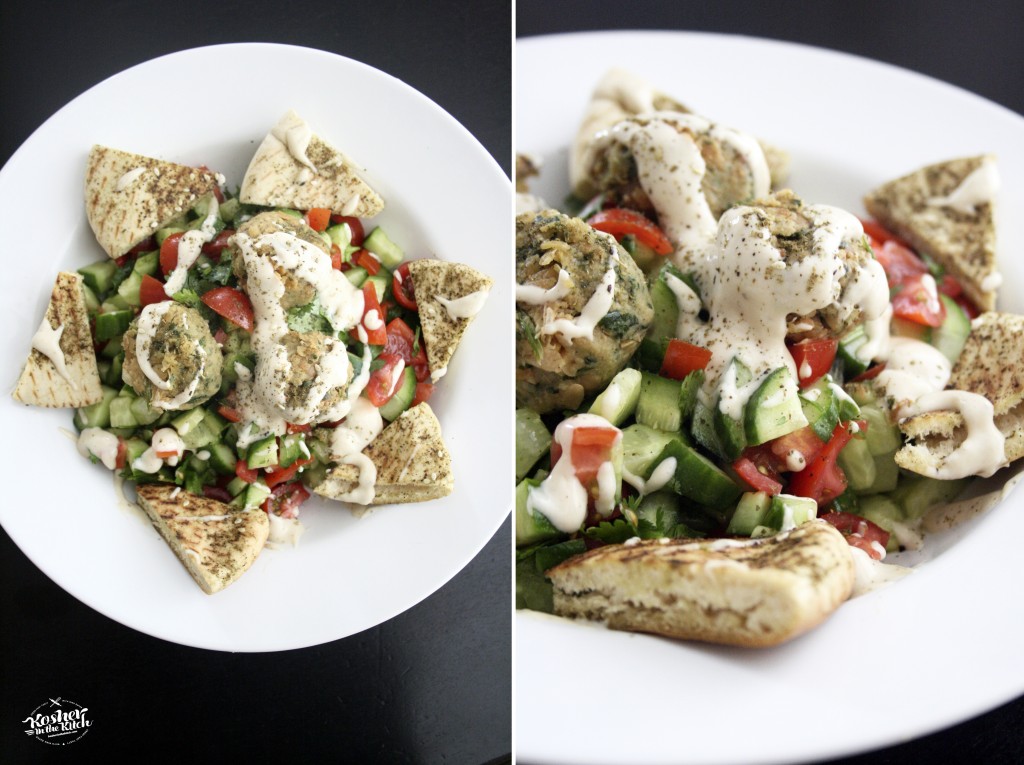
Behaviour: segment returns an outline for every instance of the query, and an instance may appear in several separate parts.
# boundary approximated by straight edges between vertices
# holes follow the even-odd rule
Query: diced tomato
[[[956,298],[962,294],[962,287],[958,280],[947,272],[937,284],[937,288],[939,292],[950,297]]]
[[[332,268],[335,270],[342,270],[343,260],[343,256],[340,247],[336,244],[332,243],[331,248],[331,254]]]
[[[349,226],[351,233],[350,245],[358,247],[363,244],[365,237],[364,228],[359,218],[350,216],[332,215],[331,222],[336,224],[345,223]]]
[[[241,415],[238,410],[225,404],[220,404],[217,409],[217,412],[228,421],[235,423],[241,421]]]
[[[405,362],[407,366],[412,366],[416,375],[418,382],[423,383],[429,376],[429,367],[423,342],[416,343],[416,338],[411,328],[401,319],[397,317],[387,324],[387,340],[384,351],[401,357]],[[415,354],[413,350],[416,346]]]
[[[805,465],[809,465],[821,452],[826,445],[814,432],[810,425],[774,439],[766,445],[778,461],[780,471],[793,472],[789,466],[789,457],[791,453],[798,452],[803,458]]]
[[[162,243],[160,249],[159,261],[161,270],[165,277],[169,274],[176,268],[178,260],[178,247],[184,232],[178,232],[170,235],[165,238]]]
[[[152,237],[148,237],[140,242],[129,250],[128,255],[135,256],[152,251],[156,249],[155,241]],[[119,263],[119,265],[123,265],[123,263]]]
[[[254,314],[252,305],[248,297],[239,290],[227,286],[215,288],[203,294],[200,300],[218,314],[242,329],[251,332],[254,325]]]
[[[838,339],[805,340],[788,346],[798,371],[798,379],[800,387],[806,387],[814,383],[829,371],[834,361],[838,345]]]
[[[769,474],[766,468],[761,468],[749,457],[743,456],[734,462],[732,466],[734,471],[755,491],[764,492],[773,496],[779,494],[783,485]]]
[[[944,322],[946,315],[945,307],[939,299],[934,279],[926,273],[905,279],[899,291],[892,299],[893,315],[925,326],[938,327]]]
[[[969,319],[973,320],[975,318],[980,315],[980,310],[975,306],[971,300],[964,295],[961,295],[953,298],[956,303],[965,311]]]
[[[904,247],[909,247],[904,240],[903,240],[877,222],[869,219],[861,219],[862,226],[866,234],[881,245],[888,241],[892,240]]]
[[[712,357],[712,351],[676,338],[672,338],[666,350],[660,372],[662,376],[677,380],[682,380],[692,371],[706,368]]]
[[[235,468],[235,472],[237,477],[248,483],[252,483],[256,482],[259,476],[258,470],[249,468],[246,461],[242,459],[238,459]]]
[[[237,232],[230,229],[224,229],[214,237],[212,241],[203,244],[202,249],[203,253],[219,258],[224,249],[228,247],[230,238]]]
[[[265,475],[265,480],[268,486],[272,488],[280,484],[290,480],[296,475],[302,467],[312,462],[311,458],[299,459],[287,467],[277,467],[268,469]]]
[[[585,426],[574,428],[572,438],[572,462],[577,478],[585,487],[596,481],[600,467],[610,459],[612,449],[617,439],[621,438],[621,431],[614,427],[594,427]]]
[[[140,303],[142,307],[155,303],[162,302],[169,299],[165,291],[164,284],[149,274],[143,276],[140,288]]]
[[[660,228],[643,215],[632,210],[617,208],[610,208],[598,212],[589,218],[587,223],[595,229],[612,235],[618,238],[627,235],[632,235],[640,242],[653,250],[658,255],[669,255],[674,249],[670,241]]]
[[[885,368],[885,363],[880,363],[871,367],[861,374],[852,379],[851,382],[859,382],[873,379],[879,375]]]
[[[155,451],[155,455],[161,459],[168,459],[172,458],[176,456],[180,456],[180,452],[176,450],[164,450],[160,451]]]
[[[127,457],[126,443],[124,439],[118,436],[118,444],[115,461],[115,469],[120,470],[126,466],[126,455]]]
[[[369,251],[364,249],[360,249],[353,254],[352,260],[354,264],[363,268],[371,275],[376,275],[381,270],[381,264],[377,257]]]
[[[846,538],[850,544],[863,550],[876,560],[880,560],[884,555],[884,549],[888,543],[890,534],[876,524],[858,515],[842,512],[830,512],[819,516],[838,529]],[[882,547],[880,552],[877,546]]]
[[[405,366],[404,360],[398,356],[384,352],[380,354],[377,360],[383,362],[382,366],[371,373],[366,389],[367,396],[374,405],[378,407],[383,406],[393,395],[401,378],[401,373]]]
[[[394,272],[392,284],[392,291],[397,302],[402,306],[413,311],[417,311],[418,307],[415,298],[414,285],[409,272],[409,263],[404,263]]]
[[[428,401],[432,394],[435,386],[433,384],[422,381],[418,381],[416,386],[413,400],[411,406],[415,406],[421,403]]]
[[[221,502],[228,503],[232,500],[230,493],[224,488],[217,486],[203,486],[202,488],[204,496]]]
[[[790,493],[814,499],[820,507],[826,505],[846,490],[847,483],[845,475],[837,463],[838,455],[852,436],[846,423],[841,423],[836,426],[831,438],[818,455],[808,463],[804,470],[792,474],[789,486]]]
[[[911,278],[919,276],[928,272],[928,267],[912,250],[894,240],[890,240],[883,243],[881,247],[875,250],[875,256],[884,269],[890,288],[898,285]]]
[[[270,497],[264,502],[263,510],[268,513],[275,513],[282,518],[297,518],[299,506],[310,498],[310,492],[300,483],[294,482],[278,485],[273,489]]]
[[[364,311],[361,323],[366,333],[366,342],[370,345],[384,345],[387,341],[387,332],[377,295],[376,289],[372,283],[366,283],[362,288],[364,303]]]
[[[331,219],[331,211],[326,208],[312,208],[306,213],[305,218],[308,225],[316,231],[320,232],[325,231]]]
[[[299,425],[300,424],[287,423],[286,428],[288,434],[307,433],[311,432],[313,426],[309,424]]]

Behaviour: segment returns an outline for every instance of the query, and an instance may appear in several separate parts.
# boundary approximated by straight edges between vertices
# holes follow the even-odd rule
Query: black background
[[[346,639],[307,649],[269,654],[231,654],[180,647],[125,628],[71,598],[31,564],[3,532],[0,541],[0,763],[128,761],[129,755],[139,761],[473,763],[508,760],[511,744],[510,524],[507,520],[481,553],[442,590],[390,622]],[[3,164],[40,123],[84,90],[127,67],[176,50],[223,42],[270,41],[320,48],[363,61],[405,81],[437,102],[476,136],[508,174],[511,154],[511,10],[508,2],[466,3],[437,0],[427,4],[380,0],[370,4],[217,0],[213,2],[3,2],[0,6],[0,159]],[[58,695],[89,708],[94,725],[84,738],[67,747],[49,746],[23,734],[21,721],[39,704]],[[231,108],[231,90],[213,88],[204,118],[215,131],[218,117]],[[182,94],[194,96],[202,84],[192,82],[166,96],[169,109]],[[411,644],[431,660],[411,664],[401,649]],[[37,189],[25,189],[46,204],[46,181],[42,178]],[[45,487],[35,493],[45,503]]]
[[[798,42],[861,55],[927,74],[977,93],[1024,115],[1024,45],[1020,44],[1024,22],[1024,4],[1012,1],[959,3],[936,0],[903,0],[896,2],[787,2],[780,0],[749,2],[716,2],[631,0],[627,3],[567,1],[557,3],[516,0],[516,36],[610,29],[676,29],[738,34]],[[1018,699],[974,720],[906,744],[865,755],[836,761],[845,765],[978,762],[1007,763],[1024,761],[1024,699]],[[900,653],[917,650],[915,646],[836,646],[836,666],[851,672],[879,671],[879,694],[901,695],[901,684],[913,685],[913,678],[900,677]],[[814,726],[813,718],[794,710],[768,710],[764,713],[778,715],[780,725],[795,724]],[[850,94],[862,102],[861,118],[885,121],[886,115],[871,110],[871,93]],[[1007,670],[1020,672],[1019,656],[1007,656]],[[626,51],[614,63],[628,67],[628,55],[643,55]],[[1007,555],[1009,576],[1015,572],[1009,558],[1016,554],[1008,545]],[[737,721],[736,735],[742,735],[742,723]],[[934,672],[944,671],[939,662]],[[679,743],[685,752],[684,736]]]

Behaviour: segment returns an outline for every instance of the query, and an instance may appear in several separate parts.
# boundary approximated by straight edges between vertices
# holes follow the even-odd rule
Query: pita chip
[[[290,109],[264,139],[251,161],[243,179],[239,198],[244,203],[301,209],[327,208],[336,214],[366,218],[376,216],[384,207],[383,199],[357,174],[355,163],[340,151],[312,132],[308,124]]]
[[[469,325],[482,306],[492,285],[490,278],[466,265],[430,259],[408,261],[409,273],[412,280],[431,377],[434,383],[446,374],[448,365]]]
[[[996,241],[993,208],[994,197],[998,187],[998,177],[994,156],[984,155],[934,164],[880,186],[864,198],[866,210],[884,226],[907,242],[920,253],[928,255],[960,281],[968,297],[984,311],[994,309],[1001,278],[996,269]]]
[[[82,287],[82,276],[76,273],[60,272],[57,278],[45,316],[33,339],[33,346],[12,396],[21,403],[45,407],[84,407],[95,403],[102,399],[102,390]]]
[[[253,563],[265,545],[269,532],[269,521],[266,513],[259,509],[246,511],[215,500],[187,493],[179,487],[162,484],[143,484],[136,488],[139,503],[149,516],[153,524],[204,592],[214,594],[237,580]]]
[[[100,244],[111,258],[118,258],[155,233],[158,229],[192,209],[204,197],[213,193],[218,186],[216,175],[208,170],[186,166],[97,145],[89,153],[85,182],[85,197],[87,218]]]
[[[372,505],[392,504],[425,501],[440,498],[452,493],[454,486],[450,455],[444,443],[439,422],[427,403],[422,403],[407,410],[386,427],[362,453],[369,458],[376,470]],[[330,469],[322,482],[311,488],[319,495],[343,501],[351,501],[351,493],[359,487],[360,469],[356,465],[340,464]]]

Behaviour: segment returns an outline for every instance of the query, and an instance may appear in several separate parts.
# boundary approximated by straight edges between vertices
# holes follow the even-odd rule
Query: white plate
[[[73,596],[125,625],[180,644],[234,651],[268,651],[310,646],[356,633],[398,615],[438,589],[472,559],[498,528],[512,505],[511,478],[512,339],[506,323],[511,299],[502,254],[510,250],[511,185],[496,163],[466,130],[434,103],[403,83],[366,65],[320,51],[279,45],[247,44],[194,49],[149,61],[102,82],[64,107],[28,139],[0,173],[0,208],[4,209],[5,298],[0,307],[6,390],[13,389],[58,270],[76,268],[103,257],[85,218],[82,191],[86,156],[93,142],[218,170],[236,187],[258,143],[289,107],[366,169],[364,176],[388,203],[378,220],[411,257],[430,256],[467,263],[497,278],[486,306],[475,321],[432,400],[452,455],[456,487],[450,498],[424,504],[384,507],[359,521],[338,504],[311,500],[301,514],[307,529],[298,549],[266,550],[241,580],[213,597],[203,594],[150,525],[118,505],[109,472],[82,459],[60,429],[71,429],[71,413],[22,407],[4,395],[0,409],[5,434],[0,455],[17,480],[8,481],[0,511],[2,525],[33,562]],[[508,416],[489,416],[481,429],[482,412],[508,412]]]
[[[846,603],[824,626],[789,644],[773,650],[741,651],[621,633],[523,611],[516,620],[517,755],[524,762],[567,763],[788,762],[837,756],[907,740],[985,711],[1024,691],[1024,666],[1019,647],[1024,639],[1024,600],[1020,596],[1021,579],[1004,541],[1024,537],[1024,500],[1019,491],[990,513],[932,542],[932,559],[893,587]],[[792,153],[791,185],[805,200],[839,205],[863,215],[860,196],[878,184],[927,164],[964,155],[995,152],[1003,182],[999,201],[1002,211],[1024,210],[1024,118],[950,85],[878,63],[808,47],[746,38],[690,33],[602,33],[526,39],[517,42],[517,150],[540,155],[546,162],[538,192],[556,204],[567,193],[566,152],[595,81],[609,66],[626,66],[699,113],[751,133]],[[1024,263],[1010,240],[1003,238],[1000,267],[1007,279],[999,302],[1002,309],[1024,313]]]

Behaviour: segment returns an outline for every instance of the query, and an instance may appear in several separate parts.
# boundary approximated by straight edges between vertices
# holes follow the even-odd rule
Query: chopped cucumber
[[[303,459],[308,459],[310,455],[309,449],[306,447],[304,436],[300,433],[286,435],[280,439],[279,465],[283,468],[289,467],[298,460]]]
[[[875,460],[868,447],[866,439],[860,438],[851,438],[838,456],[838,463],[846,476],[849,489],[858,492],[868,490],[874,485],[877,475]]]
[[[377,296],[378,302],[383,302],[385,298],[385,294],[391,280],[390,272],[381,271],[380,273],[368,276],[364,281],[362,286],[369,284],[373,284]]]
[[[875,456],[894,453],[902,444],[902,439],[898,426],[890,421],[887,413],[876,405],[862,404],[860,410],[860,418],[868,422],[865,437],[870,453]]]
[[[640,346],[638,359],[642,368],[656,372],[660,371],[668,343],[676,335],[679,309],[675,295],[665,282],[663,276],[659,275],[659,278],[652,283],[650,291],[654,312],[652,324]]]
[[[404,259],[404,254],[400,247],[393,242],[380,227],[376,227],[366,237],[363,243],[364,248],[378,257],[384,267],[392,270],[398,267]]]
[[[705,379],[705,375],[704,370],[700,369],[690,372],[681,383],[679,399],[679,405],[681,416],[684,421],[689,421],[695,409],[698,400],[699,394]]]
[[[95,327],[95,337],[97,341],[104,341],[123,334],[127,329],[134,317],[134,313],[130,310],[117,310],[109,312],[100,313],[96,316]]]
[[[663,450],[657,461],[659,463],[665,459],[672,458],[676,459],[676,471],[669,483],[670,488],[685,497],[713,509],[721,509],[731,507],[742,493],[740,487],[725,473],[709,459],[678,439],[673,439]]]
[[[516,489],[516,543],[517,547],[563,536],[561,532],[542,514],[536,511],[530,512],[527,507],[528,496],[531,489],[539,486],[541,481],[532,479],[526,479],[519,483]]]
[[[625,368],[617,374],[602,393],[598,395],[589,409],[590,413],[600,415],[612,424],[617,426],[633,415],[637,407],[640,395],[642,375],[639,371],[631,368]]]
[[[908,477],[901,478],[899,484],[889,496],[894,501],[899,503],[907,518],[915,520],[921,518],[932,507],[952,501],[969,485],[970,479],[942,480],[924,477]]]
[[[643,372],[636,410],[636,422],[664,431],[678,431],[682,424],[682,415],[679,405],[681,383],[677,381],[647,372]]]
[[[117,391],[113,388],[101,385],[102,397],[99,402],[77,410],[73,420],[76,428],[80,431],[88,427],[106,428],[110,426],[110,405],[117,396]]]
[[[825,442],[829,440],[840,418],[835,393],[823,377],[800,393],[800,405],[805,418],[817,437]]]
[[[350,245],[352,236],[351,228],[346,222],[327,227],[325,232],[331,240],[332,244],[336,244],[342,251]]]
[[[900,549],[897,536],[894,532],[894,523],[902,523],[904,519],[902,508],[890,498],[878,495],[862,497],[860,501],[860,516],[874,523],[890,534],[889,541],[886,547],[886,552],[896,552]]]
[[[667,445],[674,440],[683,440],[682,433],[671,433],[655,429],[640,423],[635,423],[622,430],[623,468],[633,475],[646,478],[650,475]]]
[[[113,286],[113,281],[119,268],[114,260],[104,259],[78,269],[78,273],[83,276],[84,283],[96,292],[98,296],[110,292]]]
[[[862,323],[840,339],[837,350],[837,355],[843,365],[844,379],[850,379],[863,373],[868,367],[868,362],[862,361],[859,355],[861,348],[869,341],[864,327]]]
[[[738,357],[733,357],[723,376],[719,388],[719,396],[715,407],[713,420],[714,428],[725,458],[731,461],[737,459],[747,445],[747,435],[745,431],[745,418],[742,409],[738,416],[734,416],[729,410],[736,399],[742,398],[742,389],[752,381],[752,372]],[[748,408],[745,401],[744,408]]]
[[[803,413],[797,385],[788,367],[783,366],[772,372],[761,384],[747,402],[744,413],[746,435],[750,445],[758,445],[782,436],[804,427],[809,423]]]
[[[515,429],[516,459],[516,482],[520,482],[539,460],[549,451],[552,439],[551,435],[541,419],[540,415],[528,408],[521,408],[516,411]]]
[[[392,396],[384,405],[379,408],[380,413],[384,420],[390,422],[394,420],[410,406],[415,396],[416,387],[417,383],[414,370],[410,367],[405,367],[402,373],[402,379],[398,384]]]
[[[99,311],[100,303],[96,292],[83,282],[81,286],[87,313],[91,315],[95,315]]]
[[[237,457],[231,447],[226,444],[219,442],[210,444],[207,448],[210,452],[210,464],[214,471],[222,475],[231,475],[235,473],[237,461]]]
[[[369,275],[365,268],[357,266],[344,272],[344,274],[349,281],[356,287],[361,287],[363,283]]]
[[[941,326],[933,330],[931,341],[934,346],[947,357],[951,363],[955,364],[971,331],[971,322],[964,310],[951,298],[941,293],[939,297],[946,309],[946,318]]]
[[[680,497],[672,491],[660,490],[644,496],[635,512],[637,536],[643,539],[677,538],[682,537],[698,537],[703,535],[690,528],[683,522]]]
[[[742,494],[726,530],[726,535],[745,536],[750,536],[757,527],[764,525],[764,520],[771,506],[771,498],[766,492],[747,492]]]
[[[255,469],[276,466],[278,463],[278,453],[277,436],[271,435],[255,441],[249,448],[247,455],[247,464],[250,469]]]
[[[809,498],[783,494],[772,497],[770,507],[763,520],[762,529],[769,529],[771,533],[789,530],[801,525],[817,516],[817,504],[815,500]],[[758,529],[755,529],[751,536],[759,536]]]

